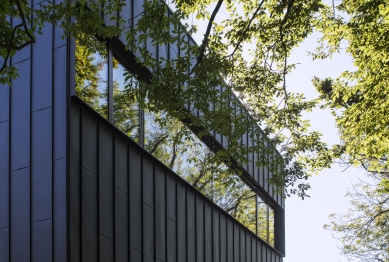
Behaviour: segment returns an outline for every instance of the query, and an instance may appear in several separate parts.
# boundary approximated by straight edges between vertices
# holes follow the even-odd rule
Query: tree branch
[[[4,71],[7,65],[8,59],[10,58],[10,54],[12,50],[16,50],[18,51],[31,44],[36,42],[34,38],[30,33],[28,30],[26,19],[20,3],[19,0],[14,0],[16,3],[22,22],[16,26],[14,28],[8,45],[2,44],[1,43],[0,47],[8,49],[7,53],[4,59],[3,65],[0,69],[0,73]],[[30,40],[26,42],[18,47],[12,44],[16,34],[17,29],[23,27],[26,34],[29,38]]]
[[[197,62],[190,72],[190,76],[192,74],[194,70],[197,66],[199,64],[203,61],[204,56],[205,52],[205,49],[207,45],[210,32],[212,28],[212,24],[223,2],[223,0],[218,0],[218,2],[215,8],[212,13],[212,14],[208,23],[207,29],[203,39],[199,54],[198,59],[197,57]]]
[[[251,18],[244,31],[242,35],[236,45],[235,48],[231,54],[227,56],[225,56],[225,58],[229,57],[233,57],[235,53],[239,47],[243,40],[246,34],[257,14],[261,9],[264,2],[264,0],[262,0],[262,1],[259,5],[255,12]]]

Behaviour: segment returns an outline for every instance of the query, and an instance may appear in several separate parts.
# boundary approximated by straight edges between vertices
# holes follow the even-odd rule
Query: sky
[[[345,197],[348,190],[361,179],[367,179],[364,171],[353,167],[347,168],[335,164],[329,169],[325,169],[309,179],[311,189],[307,192],[311,197],[302,200],[296,196],[287,198],[285,211],[286,243],[286,256],[283,262],[347,262],[346,257],[340,254],[340,242],[332,237],[331,231],[325,230],[323,226],[330,222],[329,215],[333,213],[344,214],[351,207],[349,198]],[[307,54],[308,50],[312,53],[317,45],[317,39],[321,36],[317,32],[310,36],[294,50],[287,62],[298,64],[294,70],[286,78],[287,90],[302,93],[309,99],[319,96],[310,80],[315,76],[322,78],[331,77],[336,79],[344,70],[353,70],[352,59],[344,52],[337,53],[330,59],[313,61]],[[311,130],[319,130],[323,136],[323,141],[330,145],[340,142],[334,118],[328,110],[316,109],[304,116],[311,121]],[[195,20],[199,30],[193,37],[197,43],[201,43],[207,24]],[[223,7],[217,15],[223,17]],[[325,4],[330,4],[330,0],[323,0]],[[336,4],[341,2],[334,0]]]
[[[327,262],[348,261],[345,257],[340,255],[339,241],[333,238],[329,230],[324,230],[323,225],[330,222],[328,215],[332,213],[344,214],[350,206],[348,198],[344,197],[348,189],[351,189],[353,183],[358,183],[359,179],[364,179],[364,171],[351,167],[344,171],[345,167],[334,164],[330,169],[323,170],[316,176],[311,177],[309,181],[311,188],[308,193],[311,197],[303,201],[296,197],[286,198],[286,256],[283,262]],[[335,55],[332,59],[314,61],[307,55],[307,51],[313,51],[316,45],[316,41],[320,34],[314,33],[293,52],[289,62],[294,63],[300,63],[297,67],[286,79],[288,89],[305,94],[307,98],[314,98],[318,95],[310,80],[315,76],[320,78],[331,77],[336,78],[342,71],[353,70],[352,59],[343,52]],[[330,145],[338,142],[339,138],[333,116],[327,111],[317,109],[305,116],[311,121],[311,129],[320,131],[323,135],[323,140]]]

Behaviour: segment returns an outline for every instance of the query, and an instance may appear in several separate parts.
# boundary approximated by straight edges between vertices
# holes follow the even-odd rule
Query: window
[[[76,41],[75,62],[76,60],[75,69],[75,83],[76,95],[87,103],[102,116],[107,119],[108,117],[108,53],[105,44],[100,42],[96,39],[85,39],[81,38]]]
[[[137,94],[140,87],[139,83],[135,76],[121,65],[104,44],[93,39],[85,42],[77,41],[76,48],[76,95],[84,101],[105,118],[116,126],[120,130],[144,148],[194,187],[250,230],[272,246],[274,246],[274,211],[267,203],[230,168],[225,163],[214,161],[215,155],[211,148],[207,147],[195,134],[178,119],[169,119],[164,111],[154,111],[152,106],[147,109],[141,109],[140,104],[141,100]]]

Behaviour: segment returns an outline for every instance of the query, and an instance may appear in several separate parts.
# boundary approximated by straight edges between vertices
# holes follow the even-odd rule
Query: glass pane
[[[135,78],[130,76],[129,72],[115,59],[113,59],[113,109],[114,125],[138,143],[140,143],[140,112],[139,107],[134,90],[138,88],[139,84]]]
[[[167,120],[164,113],[158,113],[152,112],[145,110],[145,148],[168,167],[182,177],[194,187],[252,231],[256,233],[256,195],[252,189],[244,183],[240,177],[234,174],[232,170],[222,163],[216,164],[214,160],[215,155],[205,144],[178,120]]]
[[[274,211],[270,206],[269,209],[269,239],[268,243],[273,247],[274,247]]]
[[[75,61],[75,79],[76,95],[84,101],[101,115],[106,118],[108,117],[108,66],[107,61],[108,53],[105,44],[100,42],[96,38],[85,39],[81,38],[76,40]]]
[[[248,186],[237,176],[235,176],[235,183],[229,187],[229,191],[227,195],[228,203],[224,208],[228,213],[240,222],[254,233],[256,233],[256,195],[254,191]]]
[[[258,226],[257,235],[261,238],[267,242],[268,242],[268,206],[258,195],[258,218],[257,223],[258,221]]]

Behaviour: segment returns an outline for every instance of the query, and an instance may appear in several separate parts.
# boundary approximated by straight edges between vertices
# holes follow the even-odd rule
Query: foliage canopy
[[[137,54],[139,63],[153,73],[152,78],[141,83],[141,88],[134,90],[129,83],[127,89],[137,97],[141,107],[154,112],[165,110],[166,121],[161,121],[162,125],[168,123],[167,119],[180,119],[188,121],[193,125],[204,128],[199,137],[207,135],[207,130],[213,130],[227,137],[229,146],[216,154],[219,160],[229,164],[232,155],[239,163],[247,162],[247,150],[261,152],[262,156],[256,164],[260,166],[270,165],[273,176],[269,181],[285,189],[286,195],[297,194],[304,199],[309,185],[305,180],[312,174],[332,163],[332,153],[320,139],[320,133],[308,131],[309,123],[301,118],[303,112],[316,107],[317,101],[307,101],[303,95],[288,91],[284,76],[294,68],[287,61],[290,52],[310,34],[321,18],[320,11],[327,10],[320,0],[254,1],[190,1],[176,0],[168,3],[176,8],[175,13],[169,13],[165,4],[157,0],[145,1],[143,12],[135,15],[133,20],[126,21],[116,15],[125,5],[124,1],[113,0],[77,1],[66,0],[53,2],[45,1],[32,7],[27,0],[6,0],[1,3],[0,13],[1,21],[0,55],[4,60],[0,75],[0,82],[10,84],[11,79],[17,77],[17,70],[8,62],[17,50],[35,41],[35,35],[40,33],[43,25],[48,22],[63,28],[63,37],[74,37],[83,45],[96,36],[103,41],[125,33],[127,41],[126,48]],[[180,23],[192,15],[208,23],[201,46],[191,45],[184,39],[186,34],[197,30],[195,25]],[[181,55],[174,59],[158,59],[145,48],[150,44],[155,46],[178,45]],[[239,101],[233,98],[232,91],[238,91],[240,100],[244,102],[251,117],[247,119],[245,111],[236,113],[232,110]],[[238,142],[248,127],[253,144],[249,149]],[[182,108],[189,103],[200,110],[201,116],[197,117]],[[216,23],[221,6],[226,9],[227,19]],[[258,124],[263,129],[263,133],[254,132]],[[282,158],[273,149],[281,151]],[[211,102],[217,110],[210,108]],[[229,92],[222,92],[214,86]],[[101,17],[102,9],[106,18]],[[128,74],[127,80],[134,78]],[[142,104],[146,97],[148,102]]]

